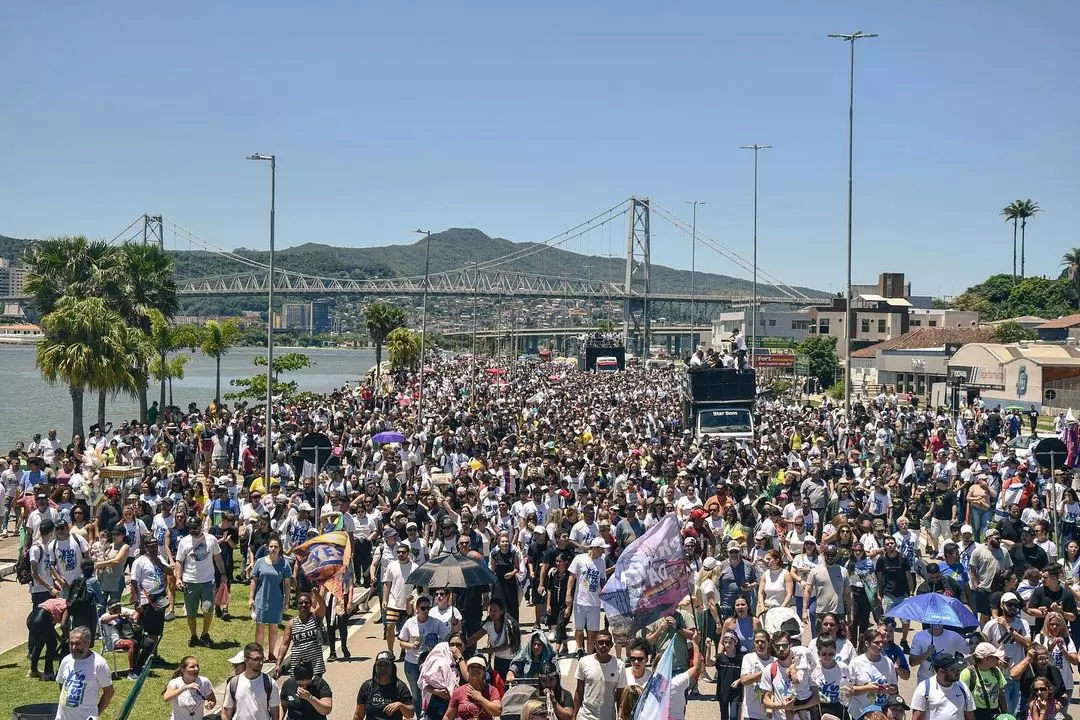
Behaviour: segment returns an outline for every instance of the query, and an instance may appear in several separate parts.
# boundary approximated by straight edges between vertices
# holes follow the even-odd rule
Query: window
[[[765,327],[766,325],[766,320],[765,318],[761,318],[760,321],[760,325],[761,327]]]
[[[935,320],[929,320],[928,322],[928,326],[931,327],[936,327],[937,325],[937,321]]]
[[[774,319],[769,319],[768,324],[771,328],[772,327],[776,325],[776,320]]]
[[[870,319],[861,319],[861,333],[870,333]]]
[[[826,318],[821,318],[818,322],[818,334],[829,334],[830,330],[829,327],[830,321]]]
[[[911,324],[913,327],[917,327],[921,326],[921,320],[913,320],[912,319]]]
[[[878,319],[878,333],[887,333],[886,321],[885,319]]]
[[[791,330],[807,330],[809,325],[808,321],[804,320],[791,320]]]

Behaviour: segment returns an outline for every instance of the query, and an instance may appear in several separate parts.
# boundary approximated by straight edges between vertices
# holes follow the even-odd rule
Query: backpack
[[[226,689],[226,697],[232,697],[233,706],[235,709],[236,703],[236,689],[238,682],[238,676],[235,676],[228,681]],[[261,675],[263,683],[263,687],[266,695],[266,703],[268,710],[270,707],[270,702],[272,690],[272,682],[267,674],[263,673]]]
[[[34,546],[41,547],[43,553],[45,548],[39,543],[33,543],[30,547],[26,548],[17,560],[15,571],[17,581],[21,584],[26,585],[32,584],[33,580],[33,574],[31,566],[30,552]]]

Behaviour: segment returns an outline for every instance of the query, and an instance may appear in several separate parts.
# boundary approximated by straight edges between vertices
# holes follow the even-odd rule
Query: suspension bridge
[[[735,251],[691,225],[656,202],[632,196],[581,223],[542,242],[526,244],[502,256],[465,264],[453,269],[403,277],[358,279],[322,276],[275,267],[272,276],[269,266],[251,257],[215,245],[161,215],[140,215],[113,239],[113,243],[155,243],[168,250],[202,250],[238,265],[236,272],[203,277],[179,277],[176,282],[181,296],[265,295],[272,283],[275,294],[333,296],[419,296],[511,297],[525,299],[617,300],[624,303],[623,331],[649,329],[651,315],[663,304],[697,303],[701,317],[707,318],[715,311],[749,306],[754,298],[748,292],[677,292],[656,288],[652,263],[653,218],[660,218],[682,241],[694,237],[697,244],[719,255],[744,274],[753,274],[754,265]],[[621,265],[620,278],[609,271],[593,276],[590,265],[583,265],[585,277],[566,277],[516,269],[543,267],[546,253],[560,249],[604,261],[607,266]],[[775,277],[759,266],[756,271],[765,291],[756,298],[760,304],[806,304],[817,299]],[[0,297],[0,301],[27,301],[27,296]],[[628,215],[625,236],[618,225]],[[165,242],[171,231],[172,243]]]

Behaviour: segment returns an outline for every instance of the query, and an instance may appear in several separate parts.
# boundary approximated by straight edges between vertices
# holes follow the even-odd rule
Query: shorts
[[[214,589],[212,581],[203,583],[185,583],[184,588],[184,605],[187,615],[191,617],[204,614],[213,608],[214,599]]]
[[[395,634],[400,631],[400,626],[403,626],[408,617],[407,611],[399,609],[386,608],[385,628],[388,630],[392,628]]]
[[[882,595],[881,599],[883,611],[887,613],[897,604],[906,599],[906,596],[898,596]]]
[[[573,619],[575,631],[595,632],[600,630],[600,608],[597,606],[585,606],[575,603],[573,607]]]
[[[140,612],[139,621],[145,634],[154,637],[162,637],[165,623],[165,610],[159,610],[151,605],[145,605]]]

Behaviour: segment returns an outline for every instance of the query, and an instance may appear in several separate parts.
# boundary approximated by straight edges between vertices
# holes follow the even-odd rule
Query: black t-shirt
[[[898,553],[891,558],[886,554],[879,555],[875,565],[875,572],[883,574],[881,592],[885,595],[896,597],[906,597],[912,592],[909,586],[908,575],[910,571],[910,563],[905,555]]]
[[[229,572],[230,578],[234,560],[234,547],[238,542],[238,531],[235,526],[225,529],[218,526],[210,528],[209,533],[218,539],[224,566]],[[231,540],[232,546],[226,544],[225,540]]]
[[[1020,530],[1024,524],[1018,519],[1014,520],[1011,516],[999,520],[997,526],[1002,540],[1007,540],[1018,544],[1020,540]]]
[[[1051,591],[1045,585],[1041,585],[1035,589],[1029,597],[1028,607],[1044,608],[1048,609],[1052,603],[1058,603],[1065,614],[1076,613],[1077,607],[1073,593],[1060,584],[1057,591]],[[1034,633],[1038,633],[1042,630],[1043,618],[1035,617]]]
[[[107,502],[102,504],[98,510],[98,518],[99,534],[110,534],[115,526],[119,521],[121,515],[112,502]]]
[[[411,691],[407,684],[398,678],[395,684],[383,685],[374,680],[368,680],[363,683],[357,695],[357,704],[363,704],[366,709],[365,717],[371,720],[400,720],[403,715],[399,712],[388,715],[384,709],[389,703],[400,702],[411,706],[413,701]]]
[[[325,716],[319,714],[310,702],[297,696],[298,684],[296,680],[290,677],[283,684],[281,688],[281,704],[285,708],[287,720],[322,720]],[[329,685],[320,677],[314,677],[309,683],[307,689],[311,696],[318,699],[332,698],[332,691]]]
[[[933,500],[934,504],[932,518],[939,520],[950,520],[956,503],[957,497],[955,491],[950,490],[944,491],[936,491],[933,495]]]
[[[1021,573],[1029,567],[1033,567],[1040,570],[1044,569],[1049,563],[1048,557],[1045,551],[1037,545],[1026,547],[1021,543],[1017,543],[1011,549],[1009,553],[1013,563],[1014,569],[1017,573]]]

